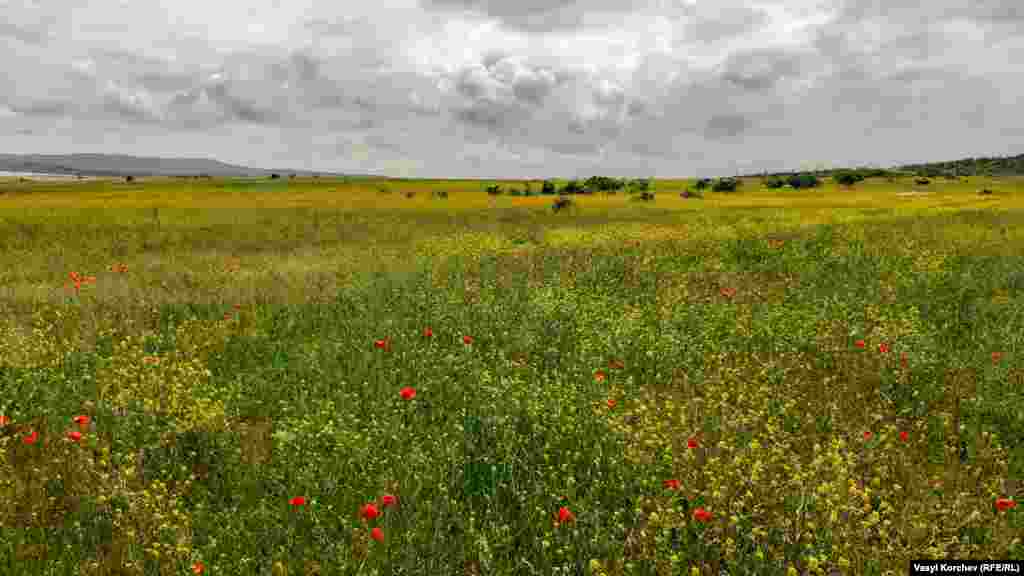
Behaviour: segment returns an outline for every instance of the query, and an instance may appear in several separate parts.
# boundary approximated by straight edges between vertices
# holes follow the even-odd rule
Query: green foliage
[[[740,180],[735,178],[718,178],[714,183],[712,187],[712,191],[717,192],[735,192],[741,184]]]
[[[790,177],[787,182],[789,185],[796,189],[816,188],[816,187],[820,186],[820,181],[815,174],[803,173],[801,174],[797,174]]]
[[[564,195],[568,195],[579,194],[584,192],[584,188],[580,185],[578,181],[574,180],[570,180],[565,184],[560,193]]]
[[[556,192],[556,187],[554,182],[549,180],[545,180],[542,184],[541,195],[554,195]]]

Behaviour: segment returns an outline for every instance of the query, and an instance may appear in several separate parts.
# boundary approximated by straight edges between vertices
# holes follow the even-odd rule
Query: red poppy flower
[[[204,564],[200,561],[196,561],[192,566],[192,572],[198,576],[204,573],[205,569]]]
[[[414,388],[406,386],[401,389],[400,392],[401,397],[406,400],[410,400],[416,396],[416,391]]]
[[[6,426],[10,421],[10,419],[4,415],[0,415],[0,427]]]
[[[243,307],[239,304],[234,304],[233,307],[236,310],[241,310],[242,308]]]
[[[563,506],[559,508],[558,515],[558,519],[559,523],[565,523],[570,522],[575,520],[574,514],[567,508]]]
[[[38,439],[38,432],[34,430],[31,434],[22,438],[23,443],[29,445],[35,444]]]
[[[229,320],[231,319],[231,315],[230,313],[226,313],[223,315],[223,319],[225,320]]]
[[[1004,512],[1010,509],[1015,508],[1017,504],[1014,500],[1006,498],[1000,498],[995,501],[995,505],[998,510]]]
[[[395,496],[388,494],[384,494],[381,499],[383,507],[387,507],[395,504],[396,500]]]
[[[720,293],[724,296],[728,298],[732,298],[736,293],[736,289],[734,288],[721,288]]]
[[[855,342],[855,346],[859,348],[865,348],[866,344],[865,340],[861,339],[860,339]]]
[[[606,402],[609,409],[613,409],[617,404],[617,400],[610,398]]]
[[[907,368],[908,364],[908,359],[906,353],[904,352],[905,353],[901,353],[900,362],[902,368]]]
[[[675,490],[675,491],[679,490],[681,485],[679,479],[669,479],[663,481],[663,488],[670,490]]]
[[[306,498],[302,496],[297,496],[289,499],[289,504],[293,506],[302,506],[306,504]]]
[[[382,529],[379,527],[374,527],[370,533],[370,537],[374,540],[378,542],[383,542],[384,536]]]
[[[379,339],[374,342],[374,348],[381,349],[386,351],[390,351],[390,342],[386,339]]]
[[[423,332],[423,336],[428,338],[432,337],[434,333],[433,332],[431,328],[427,327],[428,328],[425,328]]]
[[[993,352],[992,351],[991,358],[994,363],[998,363],[1000,361],[1002,354],[1001,352]]]
[[[462,337],[464,344],[468,345],[472,344],[474,340],[472,336],[466,335]]]
[[[621,361],[617,360],[611,360],[609,363],[609,368],[612,369],[623,369],[624,365]]]
[[[362,507],[361,512],[361,516],[367,520],[373,520],[377,518],[380,514],[379,509],[372,503],[368,503]]]
[[[596,381],[601,382],[605,380],[607,376],[607,375],[604,371],[600,370],[598,370],[594,375]]]
[[[160,358],[156,356],[146,356],[142,359],[144,363],[152,365],[158,364],[160,362]]]
[[[91,418],[87,415],[78,415],[73,418],[73,422],[74,422],[83,428],[89,425]]]
[[[69,439],[75,442],[76,442],[80,441],[82,437],[82,433],[78,431],[70,431],[67,435]]]
[[[899,433],[899,437],[902,442],[907,442],[909,439],[909,433],[906,431],[902,431]]]
[[[695,437],[690,437],[687,441],[687,446],[691,449],[695,449],[699,447],[699,442],[697,438]]]
[[[863,434],[863,439],[864,437],[865,441],[870,440],[872,437],[872,432],[870,431],[865,431]]]
[[[712,519],[712,514],[708,511],[701,507],[694,510],[693,515],[694,519],[700,522],[705,523]]]
[[[879,352],[884,354],[889,352],[890,348],[888,344],[883,342],[879,344]]]

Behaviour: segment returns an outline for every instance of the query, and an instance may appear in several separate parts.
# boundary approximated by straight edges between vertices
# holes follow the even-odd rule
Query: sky
[[[311,0],[0,0],[0,153],[68,154],[101,152],[147,156],[210,158],[246,166],[436,178],[702,177],[846,166],[882,166],[1024,153],[1024,0],[582,0],[393,0],[318,2]]]

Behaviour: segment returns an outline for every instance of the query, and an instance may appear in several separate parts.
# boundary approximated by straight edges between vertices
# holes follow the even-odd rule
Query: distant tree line
[[[1024,154],[1014,156],[983,158],[970,158],[952,161],[904,165],[898,169],[911,172],[920,177],[935,178],[941,177],[954,178],[964,176],[997,176],[1024,175]]]
[[[542,180],[539,195],[587,195],[599,192],[609,194],[614,194],[622,190],[632,193],[641,193],[648,192],[651,187],[650,179],[620,179],[603,176],[593,176],[581,181],[573,179],[565,182],[560,185],[554,180]],[[526,181],[521,188],[512,186],[507,190],[500,185],[490,184],[484,188],[489,195],[495,196],[506,194],[513,196],[532,196],[534,193],[530,183]]]

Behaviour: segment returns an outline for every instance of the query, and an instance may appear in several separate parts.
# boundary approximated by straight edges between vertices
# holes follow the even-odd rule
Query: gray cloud
[[[717,115],[712,117],[707,121],[704,132],[705,137],[712,140],[716,140],[730,138],[737,136],[750,129],[753,124],[749,119],[741,115],[734,114],[730,115]]]
[[[728,58],[721,70],[721,77],[724,81],[748,91],[758,92],[773,89],[779,81],[789,78],[797,77],[801,70],[801,55],[790,51],[771,49],[735,53]]]
[[[1024,50],[1022,6],[1019,0],[891,0],[768,0],[755,8],[739,0],[708,2],[649,0],[380,0],[372,4],[295,5],[253,0],[243,16],[224,4],[124,4],[116,0],[90,0],[90,9],[73,15],[60,3],[8,3],[0,26],[0,78],[13,79],[0,90],[0,148],[28,152],[62,152],[55,143],[110,152],[207,155],[248,165],[321,164],[322,170],[423,170],[433,176],[584,175],[595,168],[631,175],[731,174],[736,169],[794,169],[806,162],[894,163],[1015,152],[1024,127],[1016,112],[1024,90],[1016,64]],[[125,138],[119,150],[109,134]]]
[[[444,11],[454,13],[469,13],[496,20],[506,27],[534,33],[576,28],[584,25],[587,21],[596,22],[608,14],[629,12],[636,7],[636,3],[625,0],[519,0],[515,2],[504,0],[422,0],[420,5],[427,9]],[[604,20],[603,25],[611,24],[609,20]]]

